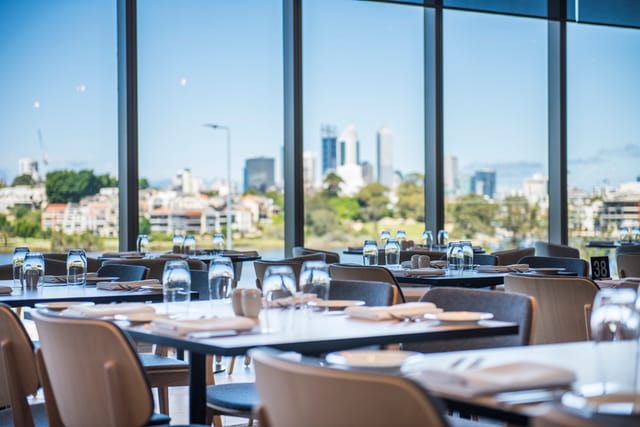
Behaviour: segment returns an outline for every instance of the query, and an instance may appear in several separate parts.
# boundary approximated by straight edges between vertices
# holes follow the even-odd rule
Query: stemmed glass
[[[162,279],[163,287],[163,299],[165,304],[165,308],[169,317],[180,317],[187,314],[188,310],[188,304],[190,300],[191,282],[191,276],[187,262],[184,260],[170,260],[165,263]]]
[[[323,261],[313,260],[304,262],[300,276],[300,287],[304,295],[306,293],[315,294],[317,299],[324,300],[328,300],[330,291],[330,278],[328,265]],[[301,302],[304,303],[304,297]]]
[[[25,256],[29,251],[29,247],[16,247],[14,250],[12,259],[13,277],[13,287],[22,287],[24,283],[22,272],[22,268]]]
[[[225,246],[225,240],[223,234],[217,233],[213,235],[213,253],[215,254],[219,254],[223,253]]]
[[[425,230],[422,234],[422,239],[424,246],[428,248],[426,249],[432,250],[434,241],[432,231],[430,230]]]
[[[263,310],[265,322],[262,331],[268,333],[277,331],[285,325],[277,324],[276,319],[283,317],[283,309],[287,311],[294,311],[286,309],[295,308],[296,279],[292,269],[289,265],[276,265],[267,267],[262,285],[262,289],[264,297],[264,310]]]
[[[365,266],[370,265],[378,265],[378,248],[375,240],[365,240],[363,247],[363,263]]]
[[[68,253],[66,261],[67,273],[67,286],[83,286],[86,284],[87,262],[87,258],[84,249],[71,249]]]
[[[220,299],[224,300],[228,300],[231,296],[233,289],[235,275],[232,260],[227,257],[216,257],[211,260],[208,277],[209,285],[209,299],[212,300]]]

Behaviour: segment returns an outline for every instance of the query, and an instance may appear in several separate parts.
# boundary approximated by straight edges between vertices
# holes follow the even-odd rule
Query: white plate
[[[34,306],[37,308],[46,309],[54,311],[59,311],[64,310],[70,307],[79,305],[90,306],[95,305],[95,302],[69,301],[59,301],[61,302],[36,303]]]
[[[556,274],[565,270],[565,268],[549,267],[545,267],[547,268],[531,268],[532,271],[539,274]]]
[[[333,364],[351,367],[366,368],[399,368],[406,359],[420,353],[405,351],[363,351],[345,351],[329,353],[326,357],[327,362]]]
[[[313,300],[308,302],[309,306],[320,308],[327,308],[330,310],[342,310],[348,307],[355,306],[361,306],[365,304],[365,302],[360,300]]]
[[[481,320],[486,320],[494,318],[492,313],[479,312],[463,311],[453,311],[445,312],[447,311],[439,313],[426,313],[424,318],[438,320],[442,323],[473,323],[477,322]]]
[[[132,323],[148,323],[156,319],[161,318],[166,318],[167,314],[154,313],[144,312],[134,313],[127,315],[116,315],[113,317],[117,320],[124,320],[128,321]]]

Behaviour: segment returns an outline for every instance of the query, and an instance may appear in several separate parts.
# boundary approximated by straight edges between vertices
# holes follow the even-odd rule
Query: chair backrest
[[[587,326],[585,322],[584,306],[593,302],[595,296],[599,289],[595,282],[583,277],[541,276],[518,274],[510,274],[505,277],[504,283],[506,291],[528,295],[536,299],[538,311],[536,318],[533,344],[540,344],[578,341],[587,340]]]
[[[97,272],[97,277],[118,277],[118,281],[137,281],[146,279],[150,271],[147,267],[139,265],[119,264],[106,264],[100,267]]]
[[[631,277],[640,277],[640,253],[621,253],[616,255],[616,259],[618,274],[620,278]]]
[[[405,302],[405,298],[399,284],[391,272],[387,268],[380,266],[366,266],[354,264],[331,264],[329,268],[331,279],[368,281],[378,281],[387,283],[393,286],[394,290],[393,304]]]
[[[344,280],[332,279],[330,283],[329,299],[336,300],[363,300],[367,306],[387,306],[393,304],[394,290],[393,286],[385,282],[350,280]]]
[[[48,252],[43,254],[46,262],[49,260],[61,261],[65,263],[66,267],[67,252]],[[101,262],[96,258],[91,257],[87,257],[87,272],[96,272],[101,265]]]
[[[532,344],[536,313],[536,300],[525,295],[497,291],[447,287],[436,287],[426,292],[420,300],[433,303],[446,311],[473,311],[493,313],[495,320],[517,323],[519,328],[518,334],[492,337],[470,338],[414,343],[405,343],[403,349],[425,352],[436,352],[527,345]]]
[[[116,264],[139,265],[149,268],[148,279],[156,279],[161,281],[165,263],[172,259],[166,258],[152,258],[148,259],[118,259],[108,260],[103,263],[103,265]],[[190,270],[207,270],[207,266],[203,261],[195,259],[186,259]]]
[[[318,252],[316,253],[295,257],[279,260],[260,260],[253,263],[256,276],[256,285],[258,289],[262,289],[262,283],[266,270],[270,266],[288,265],[292,268],[296,281],[296,287],[299,291],[299,278],[304,262],[312,260],[316,260],[325,261],[325,254]]]
[[[273,427],[295,427],[303,425],[309,427],[331,426],[335,427],[358,426],[374,427],[427,425],[431,427],[446,426],[446,422],[431,399],[419,386],[407,379],[397,376],[340,370],[317,366],[308,365],[279,357],[274,351],[263,349],[255,349],[250,352],[255,364],[256,378],[256,386],[268,424]]]
[[[325,256],[325,261],[327,264],[338,263],[340,262],[340,255],[335,252],[325,250],[315,249],[298,246],[293,248],[292,253],[294,257],[299,257],[319,253],[323,253]]]
[[[576,273],[577,276],[582,277],[587,277],[589,274],[589,265],[587,261],[579,258],[559,257],[529,256],[527,256],[517,261],[522,264],[527,264],[532,268],[539,268],[552,267],[565,268],[566,272]]]
[[[3,264],[1,265],[0,266],[0,280],[12,280],[13,278],[13,265],[11,264]]]
[[[532,248],[522,248],[518,249],[513,249],[494,252],[491,254],[497,257],[497,265],[505,265],[516,264],[522,257],[534,255],[536,249]]]
[[[191,291],[197,291],[199,296],[198,297],[199,300],[209,300],[209,288],[208,271],[198,270],[190,270],[191,278]]]
[[[474,254],[474,256],[473,260],[474,264],[483,265],[491,265],[493,266],[498,265],[498,258],[496,255],[490,254]]]
[[[65,426],[73,427],[92,426],[96,427],[131,426],[138,426],[146,424],[152,414],[153,404],[152,396],[144,373],[131,342],[117,326],[107,321],[88,319],[69,318],[48,315],[38,312],[32,312],[39,333],[42,353],[61,418]]]
[[[636,253],[640,253],[640,244],[622,244],[618,246],[617,245],[615,252],[616,255],[621,254]]]
[[[0,303],[0,407],[11,406],[14,426],[33,426],[34,422],[29,407],[27,396],[35,393],[39,386],[34,355],[33,345],[17,314],[9,306]]]
[[[559,257],[580,258],[580,254],[578,249],[570,246],[541,241],[536,241],[534,245],[535,251],[535,256]]]

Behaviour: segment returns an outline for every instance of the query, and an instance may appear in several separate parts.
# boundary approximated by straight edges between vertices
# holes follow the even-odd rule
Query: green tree
[[[38,211],[29,211],[27,208],[27,213],[22,213],[21,210],[19,217],[16,213],[16,219],[13,225],[13,230],[16,236],[24,238],[35,237],[39,234],[41,227],[41,213]]]
[[[356,194],[355,197],[360,207],[360,218],[366,222],[375,222],[390,214],[388,206],[390,202],[388,195],[387,197],[388,188],[380,183],[371,183],[361,188]]]
[[[329,204],[334,210],[336,215],[339,220],[354,220],[358,219],[359,215],[360,207],[357,201],[350,197],[337,197],[329,199]]]
[[[424,175],[413,173],[407,175],[403,181],[396,187],[396,193],[398,200],[396,207],[397,214],[401,218],[410,218],[414,219],[418,222],[424,222]]]
[[[341,187],[344,181],[339,175],[333,172],[329,172],[323,179],[323,188],[322,192],[325,196],[330,197],[336,197],[340,194]]]
[[[15,177],[11,185],[13,187],[20,185],[33,186],[36,184],[36,183],[32,176],[28,174],[23,174]]]
[[[104,181],[90,170],[73,171],[67,170],[58,170],[47,173],[45,183],[45,188],[48,199],[50,203],[66,203],[71,202],[76,203],[84,197],[98,193]]]
[[[2,214],[0,214],[0,237],[2,238],[5,248],[8,244],[8,239],[12,232],[12,228],[8,220],[6,215]]]
[[[98,176],[97,177],[100,183],[100,188],[118,187],[118,179],[107,174],[103,174]]]
[[[139,220],[139,233],[141,234],[145,234],[149,235],[151,232],[151,224],[148,218],[144,217],[140,217]]]
[[[150,184],[147,178],[139,178],[138,186],[140,190],[150,188]]]
[[[527,236],[535,235],[540,228],[541,222],[539,216],[539,207],[536,205],[532,206],[524,196],[509,196],[505,198],[500,219],[500,226],[509,233],[508,244],[513,245],[517,245]]]
[[[498,209],[496,205],[489,200],[480,195],[474,194],[468,194],[459,197],[454,201],[447,204],[447,210],[446,214],[447,220],[453,223],[452,235],[460,239],[471,240],[478,234],[493,235],[495,231],[495,219]]]

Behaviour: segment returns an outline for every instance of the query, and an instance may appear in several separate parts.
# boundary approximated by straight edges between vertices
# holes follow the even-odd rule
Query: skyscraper
[[[488,196],[489,198],[493,198],[495,194],[496,188],[496,172],[493,170],[479,170],[481,171],[476,171],[474,175],[471,179],[471,192],[480,195]]]
[[[245,163],[244,178],[244,192],[250,189],[254,189],[261,192],[264,192],[275,186],[275,159],[267,157],[254,158],[246,159]]]
[[[458,165],[458,160],[456,156],[448,155],[444,159],[444,179],[445,195],[451,196],[457,194],[459,188]]]
[[[331,170],[335,171],[336,167],[336,152],[337,148],[336,143],[337,143],[336,128],[330,125],[322,125],[321,128],[322,160],[322,174],[324,175]]]
[[[354,125],[349,125],[341,134],[337,141],[337,153],[336,166],[355,165],[360,164],[359,153],[359,143],[356,129]]]
[[[316,152],[312,151],[303,151],[303,182],[305,190],[311,190],[315,189],[316,185],[316,161],[317,159]]]
[[[377,179],[379,183],[391,189],[393,188],[394,180],[393,157],[393,135],[391,129],[383,126],[377,133],[377,143],[376,147],[377,157],[377,163],[378,167],[377,172]]]

